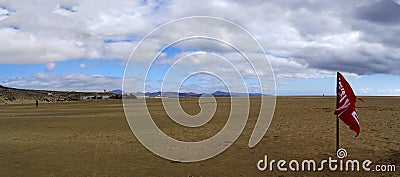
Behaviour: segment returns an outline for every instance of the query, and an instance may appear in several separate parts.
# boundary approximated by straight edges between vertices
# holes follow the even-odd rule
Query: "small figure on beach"
[[[38,107],[39,103],[37,98],[35,103],[36,105],[36,107]]]

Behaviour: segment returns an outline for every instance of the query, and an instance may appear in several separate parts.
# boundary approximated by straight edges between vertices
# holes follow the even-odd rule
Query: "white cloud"
[[[87,67],[86,64],[81,63],[79,66],[81,68],[86,68]]]
[[[55,68],[56,67],[56,63],[47,63],[45,67],[46,71],[53,71]]]
[[[0,6],[0,21],[9,17],[10,13],[10,11],[4,8],[1,8]]]
[[[91,58],[100,57],[100,54],[96,51],[90,49],[94,47],[87,47],[78,41],[71,39],[59,39],[50,35],[52,34],[47,35],[43,34],[35,34],[30,32],[26,32],[10,28],[0,28],[0,45],[2,46],[0,49],[0,63],[13,63],[17,64],[38,63],[42,63],[60,61],[70,59],[79,59],[85,57],[85,56]]]
[[[34,63],[43,63],[85,58],[92,59],[113,59],[117,58],[122,59],[126,59],[133,47],[132,46],[136,41],[129,45],[130,50],[119,51],[115,52],[113,48],[110,49],[104,41],[110,39],[140,38],[156,26],[152,24],[157,22],[153,19],[149,19],[153,10],[157,4],[151,1],[145,3],[141,2],[114,1],[110,3],[106,1],[63,1],[42,3],[38,1],[32,2],[21,2],[12,1],[1,4],[16,11],[0,21],[0,45],[3,46],[0,50],[0,63],[8,64],[9,63],[23,64]],[[4,14],[8,14],[7,9],[1,8],[0,13],[3,19]],[[18,29],[9,28],[15,25]]]
[[[400,96],[400,88],[386,89],[380,89],[364,88],[360,88],[362,89],[357,89],[358,93],[358,94],[365,95],[384,96]]]
[[[400,39],[392,37],[400,35],[400,26],[395,19],[391,25],[383,25],[367,19],[359,19],[356,15],[361,6],[371,5],[381,1],[307,1],[301,2],[289,0],[277,1],[195,1],[175,0],[164,2],[154,0],[146,1],[128,1],[118,0],[113,2],[96,0],[72,1],[61,0],[48,2],[32,1],[9,1],[2,4],[6,8],[0,8],[0,59],[0,63],[6,64],[49,63],[66,60],[81,59],[119,59],[126,60],[133,49],[144,35],[163,23],[183,17],[194,15],[204,15],[225,18],[241,25],[257,38],[264,49],[273,56],[271,62],[279,80],[295,78],[314,78],[331,76],[337,71],[343,71],[360,75],[382,73],[399,75],[400,55]],[[166,32],[154,39],[147,46],[143,47],[137,60],[154,59],[149,54],[164,47],[163,41],[181,33],[182,31],[195,33],[197,30],[210,29],[211,25],[207,23],[193,30],[190,24],[181,26],[175,30]],[[225,28],[212,32],[224,39],[237,41],[238,45],[245,47],[249,43],[236,33],[227,33]],[[189,48],[195,46],[204,49],[213,49],[229,55],[227,51],[217,45],[187,43],[178,47]]]
[[[122,78],[116,77],[105,76],[97,75],[91,75],[80,73],[73,73],[69,74],[55,75],[48,73],[37,73],[32,76],[16,77],[9,78],[2,81],[2,85],[7,86],[19,88],[47,90],[68,91],[99,91],[108,90],[121,89],[122,82]],[[141,82],[138,78],[127,78],[127,82],[134,84]]]
[[[76,12],[78,10],[77,6],[69,7],[63,7],[59,4],[57,4],[56,8],[52,11],[53,13],[63,16],[71,18],[74,12]]]

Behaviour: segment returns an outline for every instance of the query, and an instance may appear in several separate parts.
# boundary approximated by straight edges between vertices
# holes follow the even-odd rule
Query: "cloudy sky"
[[[168,22],[190,16],[211,16],[228,20],[244,28],[258,41],[268,57],[276,78],[278,95],[334,95],[336,71],[342,72],[351,84],[357,95],[400,95],[400,0],[364,0],[306,1],[291,0],[271,1],[188,1],[184,0],[162,1],[107,1],[93,0],[69,1],[8,1],[0,0],[0,85],[20,88],[86,91],[96,91],[121,89],[122,81],[126,64],[132,51],[148,33]],[[233,51],[214,41],[200,40],[187,41],[171,46],[163,51],[166,39],[184,31],[197,31],[187,25],[172,31],[167,31],[152,41],[138,57],[133,59],[134,68],[139,70],[143,68],[140,61],[153,60],[155,56],[148,56],[149,51],[162,51],[146,83],[150,89],[157,90],[165,72],[175,61],[194,52],[199,53],[181,62],[181,67],[190,70],[211,70],[222,75],[229,75],[231,68],[216,57],[202,55],[207,52],[227,59],[241,72],[250,76],[246,81],[248,85],[254,84],[242,59]],[[223,83],[214,77],[201,75],[192,77],[186,80],[182,87],[186,91],[200,92],[225,89]],[[215,33],[228,40],[236,40],[245,47],[248,41],[234,31],[221,29]],[[133,83],[143,84],[143,78],[131,76],[128,80]],[[257,60],[264,60],[258,51],[249,56]],[[184,75],[188,72],[178,68],[172,76]],[[209,28],[211,24],[204,23],[204,30]]]

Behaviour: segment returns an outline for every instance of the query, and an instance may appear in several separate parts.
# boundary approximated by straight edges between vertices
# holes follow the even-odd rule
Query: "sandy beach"
[[[40,104],[37,109],[33,103],[0,105],[0,176],[271,176],[337,176],[341,175],[352,176],[400,176],[400,97],[361,97],[366,101],[358,103],[361,132],[358,138],[344,123],[340,122],[340,139],[341,147],[346,149],[348,154],[347,159],[370,160],[375,164],[395,164],[398,172],[332,172],[328,168],[318,172],[281,172],[275,169],[271,171],[258,171],[256,164],[267,155],[271,159],[297,160],[310,159],[317,161],[331,157],[336,159],[335,144],[335,117],[333,113],[335,106],[335,97],[278,97],[275,114],[267,133],[258,145],[253,148],[248,148],[248,142],[258,115],[259,98],[252,98],[251,103],[250,117],[244,130],[236,142],[223,153],[215,157],[204,161],[192,163],[182,163],[170,161],[159,157],[146,149],[136,138],[131,131],[125,118],[121,100],[86,101]],[[229,115],[230,107],[229,98],[218,98],[218,108],[216,114],[210,122],[198,128],[188,128],[179,125],[170,120],[164,111],[160,100],[149,100],[148,105],[154,121],[165,133],[174,138],[184,141],[198,141],[211,137],[223,127]],[[196,114],[199,110],[196,99],[182,99],[182,105],[185,111],[190,114]]]

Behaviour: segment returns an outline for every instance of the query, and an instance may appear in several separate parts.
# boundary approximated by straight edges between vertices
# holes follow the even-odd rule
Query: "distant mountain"
[[[163,92],[159,91],[157,92],[152,92],[140,93],[142,92],[131,93],[133,94],[140,97],[144,96],[153,97],[164,97],[173,98],[182,97],[186,98],[191,97],[200,97],[207,93],[197,93],[191,92],[187,93],[183,92],[180,93],[176,92]],[[256,96],[267,96],[266,94],[256,93],[244,93],[232,92],[232,93],[220,91],[217,91],[210,94],[214,96],[215,97],[236,97],[251,96],[249,97]]]
[[[230,97],[231,95],[231,93],[227,92],[219,91],[217,91],[211,94],[212,95],[215,97]]]
[[[216,97],[238,97],[251,96],[249,97],[258,96],[267,96],[266,94],[258,93],[247,93],[231,92],[232,93],[220,91],[217,91],[211,94]]]
[[[117,94],[121,95],[122,94],[122,90],[119,89],[115,90],[114,90],[107,92],[113,94]]]
[[[203,94],[194,93],[192,92],[186,93],[170,92],[163,92],[159,91],[157,92],[147,92],[144,94],[145,96],[154,97],[167,97],[171,98],[182,97],[199,97]],[[138,94],[140,95],[140,93],[135,93]]]
[[[259,93],[249,93],[249,95],[250,97],[255,96],[272,96],[269,94],[270,95]]]
[[[143,93],[139,92],[133,93],[126,93],[119,89],[114,90],[107,92],[85,92],[63,91],[37,90],[19,89],[15,88],[7,87],[0,85],[0,103],[9,102],[16,100],[36,100],[49,102],[66,101],[76,101],[84,99],[100,99],[104,98],[115,99],[121,99],[123,95],[131,95],[132,98],[141,97],[148,96],[146,97],[151,97],[186,98],[197,98],[207,93],[197,93],[191,92],[187,93],[183,92],[160,92],[162,91],[154,92],[149,92]],[[242,93],[232,92],[216,91],[210,94],[216,97],[227,97],[260,96],[267,96],[266,94],[256,93]]]
[[[21,89],[6,87],[0,85],[0,103],[17,101],[26,100],[37,100],[47,102],[70,101],[77,101],[82,99],[82,97],[94,97],[97,99],[105,97],[112,99],[120,99],[121,97],[116,96],[111,93],[95,92],[85,92],[63,91],[40,90]]]

